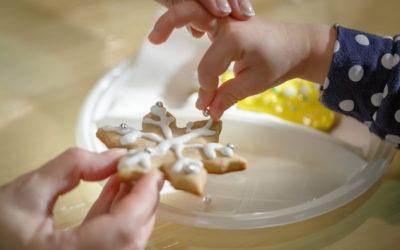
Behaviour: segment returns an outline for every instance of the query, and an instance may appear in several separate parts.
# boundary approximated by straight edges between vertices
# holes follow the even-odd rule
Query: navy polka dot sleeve
[[[370,131],[376,134],[381,138],[399,147],[400,143],[400,95],[399,91],[400,85],[400,35],[395,37],[382,37],[354,30],[336,26],[337,30],[337,41],[335,42],[333,59],[329,73],[324,83],[321,97],[321,101],[329,108],[340,113],[354,117],[369,127]]]

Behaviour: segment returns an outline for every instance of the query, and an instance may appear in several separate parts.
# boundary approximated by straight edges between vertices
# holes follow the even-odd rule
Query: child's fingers
[[[231,15],[237,19],[240,20],[247,20],[252,17],[255,16],[255,12],[250,1],[251,0],[229,0],[229,3],[232,9],[232,11]]]
[[[197,109],[204,110],[209,106],[215,95],[218,87],[219,80],[219,76],[227,70],[231,62],[239,59],[240,55],[240,47],[233,41],[227,43],[225,38],[218,37],[214,41],[208,50],[207,50],[199,64],[198,69],[198,77],[200,85],[199,96],[196,105]]]
[[[153,29],[149,35],[149,40],[155,44],[159,44],[165,42],[172,33],[174,28],[179,28],[189,24],[193,27],[200,31],[213,33],[215,28],[214,17],[207,12],[200,4],[195,1],[187,1],[180,3],[173,6],[165,13],[159,18],[155,24]]]
[[[262,69],[254,68],[244,70],[238,75],[234,78],[226,82],[218,88],[217,93],[211,104],[209,108],[209,113],[213,120],[219,120],[222,115],[226,110],[237,102],[242,99],[260,92],[263,90],[262,79],[259,77]]]

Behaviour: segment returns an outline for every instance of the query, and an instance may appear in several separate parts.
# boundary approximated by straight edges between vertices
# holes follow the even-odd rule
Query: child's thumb
[[[213,120],[219,120],[225,111],[236,103],[240,100],[245,98],[249,96],[257,94],[265,90],[262,86],[266,86],[264,83],[263,85],[259,76],[260,75],[257,69],[250,68],[243,71],[234,78],[226,82],[219,87],[216,95],[209,107],[209,113]]]

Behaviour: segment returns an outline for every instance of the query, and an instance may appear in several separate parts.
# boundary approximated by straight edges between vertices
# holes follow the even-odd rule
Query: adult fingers
[[[102,214],[108,213],[110,211],[112,204],[120,189],[120,184],[121,184],[119,179],[118,176],[114,175],[110,177],[110,178],[97,199],[89,211],[83,222],[84,223],[85,223],[93,218]]]
[[[135,241],[128,246],[129,247],[124,248],[124,250],[141,249],[145,249],[154,227],[156,217],[154,213],[151,218],[146,222],[146,224],[141,226],[137,231],[138,231],[135,236]]]
[[[112,208],[112,213],[117,219],[121,219],[126,222],[133,223],[141,225],[146,221],[153,215],[158,204],[159,198],[159,192],[162,186],[164,179],[162,173],[158,170],[154,171],[154,172],[143,177],[138,181],[127,195],[118,203]]]
[[[109,215],[100,216],[93,219],[84,224],[73,233],[72,242],[77,248],[88,249],[95,249],[99,248],[106,249],[124,249],[128,246],[134,249],[142,249],[142,247],[138,248],[132,246],[143,246],[146,242],[154,225],[155,210],[158,204],[159,198],[159,191],[161,188],[164,180],[161,172],[157,170],[143,177],[137,182],[132,187],[128,185],[120,190],[119,194],[125,190],[131,190],[128,194],[122,195],[123,197],[117,202],[113,206]]]
[[[234,17],[240,20],[246,20],[255,15],[254,9],[252,5],[250,0],[196,0],[199,2],[212,14],[216,17],[224,17],[232,13]],[[166,0],[155,0],[168,8],[170,8],[180,1]]]
[[[115,173],[118,159],[126,153],[126,149],[114,149],[100,153],[95,153],[85,150],[77,148],[70,148],[62,154],[49,162],[39,169],[38,173],[43,179],[43,184],[47,188],[51,188],[57,192],[67,192],[78,184],[80,180],[93,181],[101,180]]]
[[[206,109],[211,103],[215,96],[218,87],[219,81],[219,76],[227,70],[231,62],[240,59],[241,52],[239,44],[232,39],[228,44],[225,39],[219,37],[215,37],[214,41],[210,47],[206,52],[200,62],[198,68],[198,77],[200,85],[199,94],[198,99],[196,103],[196,107],[201,110]]]
[[[113,211],[113,210],[116,206],[125,196],[129,194],[134,184],[132,183],[122,183],[121,182],[119,191],[118,193],[114,199],[112,203],[111,212]]]
[[[50,212],[58,196],[69,191],[78,185],[81,180],[91,181],[102,180],[116,172],[117,163],[119,158],[126,153],[126,149],[114,149],[99,154],[76,148],[71,148],[49,162],[32,174],[37,183],[31,183],[32,192],[34,192],[41,197],[40,202],[48,206],[48,212]]]
[[[232,16],[239,20],[247,20],[252,17],[255,16],[255,12],[250,0],[229,0],[229,3],[232,9],[231,17]]]
[[[244,70],[234,78],[226,82],[220,86],[215,97],[212,102],[209,108],[209,113],[213,120],[219,120],[223,113],[230,107],[240,100],[244,98],[255,94],[262,91],[265,85],[262,85],[262,79],[258,76],[262,73],[260,69],[256,68],[252,68]]]
[[[132,222],[127,219],[125,220],[122,218],[117,219],[110,216],[101,216],[96,218],[85,224],[83,224],[78,228],[68,231],[63,231],[55,234],[62,234],[57,238],[61,239],[61,243],[59,245],[64,246],[67,244],[75,249],[144,249],[151,234],[155,221],[155,213],[146,221],[139,223]]]
[[[194,28],[189,25],[186,26],[186,27],[189,32],[193,37],[197,38],[201,38],[204,34],[205,33]]]
[[[232,12],[232,9],[228,1],[229,0],[198,0],[205,8],[215,16],[218,17],[224,17],[228,15]]]
[[[207,12],[200,4],[195,1],[185,1],[174,5],[158,19],[148,37],[151,42],[155,44],[159,44],[165,42],[168,38],[172,32],[174,28],[179,28],[189,24],[193,27],[200,31],[213,33],[216,25],[214,21],[214,17]]]

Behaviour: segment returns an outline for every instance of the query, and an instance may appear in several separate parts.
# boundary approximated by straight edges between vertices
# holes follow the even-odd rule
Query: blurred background
[[[0,147],[0,184],[5,183],[24,173],[37,167],[67,148],[75,145],[75,122],[84,98],[99,78],[122,60],[138,52],[161,7],[151,0],[85,0],[54,1],[46,0],[0,0],[0,136],[2,143]],[[400,191],[398,182],[391,181],[394,175],[398,179],[398,170],[391,168],[388,175],[369,192],[350,204],[331,213],[305,222],[273,229],[229,232],[190,228],[159,220],[149,245],[149,249],[175,249],[186,248],[193,243],[197,249],[216,247],[221,249],[234,247],[258,249],[276,248],[283,249],[305,248],[310,249],[330,248],[335,249],[395,249],[400,243]],[[254,0],[256,15],[274,19],[294,22],[339,23],[344,26],[382,35],[394,35],[400,32],[400,1],[394,0],[374,1],[370,0]],[[97,186],[83,183],[79,188],[59,201],[55,211],[57,228],[65,228],[78,225],[100,190]],[[66,214],[65,210],[73,211]],[[228,243],[226,237],[231,239]]]

